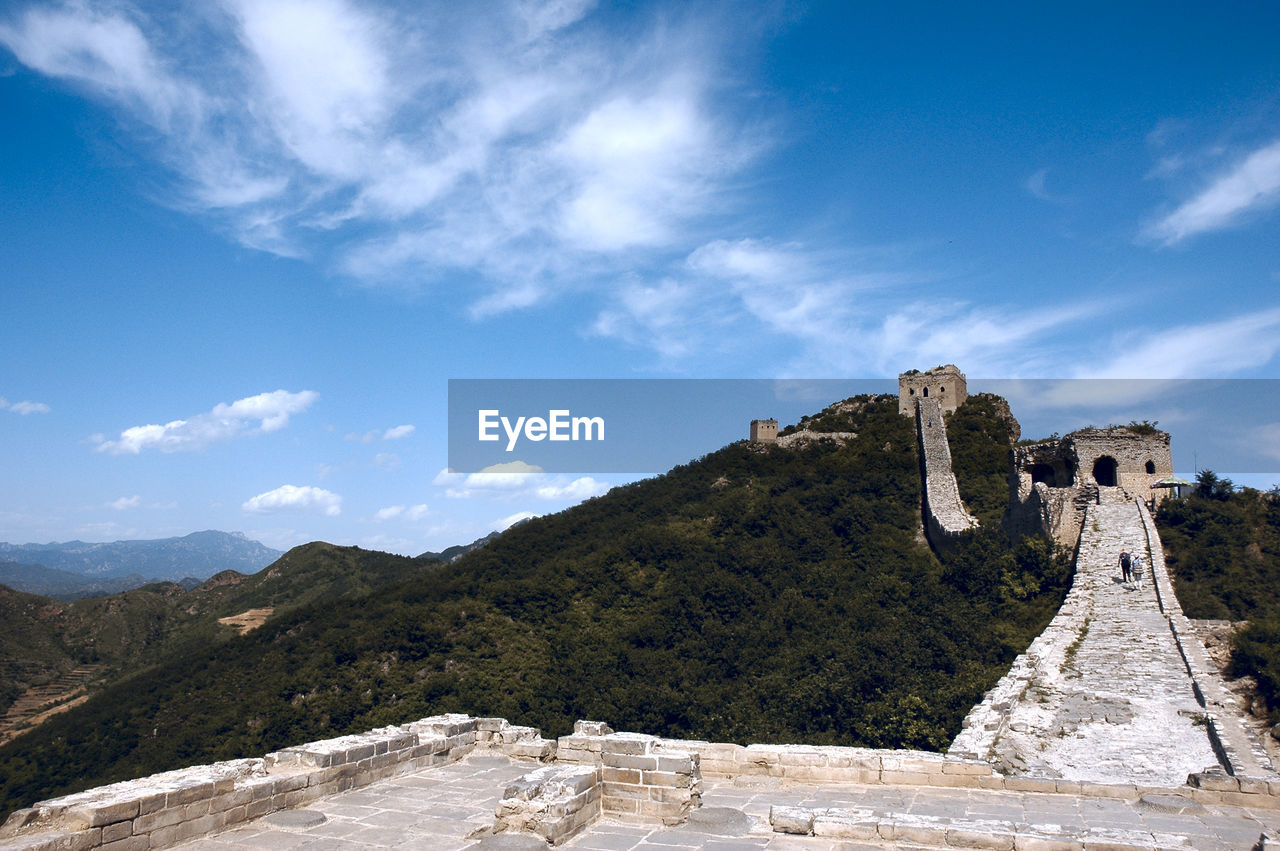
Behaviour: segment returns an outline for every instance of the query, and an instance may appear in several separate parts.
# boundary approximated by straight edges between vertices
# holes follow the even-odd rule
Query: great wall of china
[[[611,851],[636,848],[789,849],[904,846],[1028,849],[1280,848],[1280,776],[1253,735],[1176,601],[1147,503],[1157,477],[1171,473],[1166,437],[1104,432],[1019,447],[1011,480],[1015,525],[1033,523],[1060,539],[1074,531],[1077,567],[1072,589],[1053,621],[970,714],[947,754],[864,748],[712,743],[615,732],[602,722],[578,721],[573,734],[552,740],[502,719],[448,715],[285,749],[265,756],[169,772],[41,802],[13,814],[0,830],[0,849],[301,848],[517,848],[555,845]],[[959,499],[943,419],[964,400],[963,375],[949,367],[902,377],[902,412],[916,417],[924,477],[923,519],[936,546],[976,524]],[[1141,581],[1122,584],[1116,563],[1122,547],[1144,556]]]

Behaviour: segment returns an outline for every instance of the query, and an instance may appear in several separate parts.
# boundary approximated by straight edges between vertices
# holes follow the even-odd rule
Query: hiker
[[[1122,581],[1127,583],[1131,580],[1132,572],[1132,558],[1130,554],[1127,550],[1122,550],[1119,559],[1122,572]]]
[[[1131,563],[1133,579],[1139,584],[1141,584],[1143,576],[1143,560],[1140,555],[1135,554],[1132,558]]]

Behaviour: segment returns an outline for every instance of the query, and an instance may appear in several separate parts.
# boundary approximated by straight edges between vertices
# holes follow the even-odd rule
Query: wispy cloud
[[[1280,307],[1202,323],[1129,332],[1116,338],[1110,356],[1080,368],[1078,377],[1099,378],[1203,378],[1228,376],[1269,363],[1280,351]]]
[[[1064,203],[1067,199],[1063,196],[1051,191],[1046,187],[1050,168],[1041,168],[1028,177],[1024,182],[1024,187],[1034,197],[1040,200],[1057,204]]]
[[[127,510],[139,507],[141,504],[141,497],[137,495],[127,497],[121,497],[111,502],[107,503],[107,507],[119,511]]]
[[[411,506],[399,505],[388,506],[378,510],[375,514],[375,519],[379,521],[386,521],[402,519],[417,522],[431,513],[429,508],[425,503]]]
[[[718,65],[724,21],[711,21],[705,9],[645,20],[643,12],[619,31],[591,18],[593,3],[558,0],[402,7],[335,0],[225,0],[196,14],[181,15],[125,2],[94,8],[77,3],[25,9],[0,22],[0,39],[27,67],[74,85],[113,106],[175,177],[170,203],[213,216],[245,245],[289,256],[324,253],[338,268],[366,282],[416,286],[462,270],[478,285],[476,316],[523,307],[595,277],[608,281],[635,250],[679,249],[701,216],[723,212],[730,177],[769,141],[765,133],[717,106],[733,77]]]
[[[117,440],[96,439],[96,451],[114,454],[138,454],[145,450],[155,449],[162,452],[197,451],[213,444],[249,434],[275,432],[287,426],[291,416],[306,410],[319,396],[314,391],[288,392],[283,389],[244,398],[229,404],[220,402],[211,411],[184,419],[174,420],[162,425],[154,424],[136,426],[123,430]]]
[[[350,433],[344,436],[346,440],[367,443],[371,443],[379,441],[389,441],[407,438],[415,432],[416,426],[409,424],[405,424],[383,429],[376,429],[360,434]]]
[[[269,513],[294,510],[318,512],[326,516],[337,516],[341,514],[342,497],[325,489],[309,486],[298,486],[287,484],[253,497],[242,504],[242,510],[251,513]]]
[[[12,403],[8,402],[4,397],[0,397],[0,410],[8,410],[14,413],[24,416],[37,413],[47,413],[51,410],[50,406],[44,403],[31,401],[26,400]]]
[[[541,468],[517,461],[492,466],[478,473],[460,474],[447,469],[441,470],[433,480],[433,485],[443,488],[446,496],[452,499],[480,498],[503,501],[533,498],[551,501],[578,501],[605,493],[613,486],[590,477],[569,478],[541,473]]]
[[[1172,245],[1199,234],[1223,229],[1237,225],[1251,213],[1275,206],[1280,200],[1280,139],[1254,151],[1217,176],[1206,188],[1145,229],[1144,236],[1167,245]]]

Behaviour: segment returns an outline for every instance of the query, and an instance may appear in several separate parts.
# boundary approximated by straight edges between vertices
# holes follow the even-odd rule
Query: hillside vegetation
[[[260,754],[279,747],[449,711],[502,716],[560,736],[579,718],[605,719],[619,729],[719,740],[945,748],[965,714],[1049,620],[1065,592],[1067,571],[1044,538],[1010,544],[993,528],[966,540],[940,562],[921,537],[919,468],[911,420],[898,414],[896,397],[860,397],[816,416],[825,429],[859,433],[844,446],[825,440],[795,450],[736,443],[659,477],[621,487],[569,510],[522,524],[450,565],[357,600],[322,603],[278,615],[260,629],[131,679],[0,750],[0,810],[54,794],[197,762]],[[987,449],[957,447],[958,474],[1004,477],[1009,431],[995,423],[963,431],[963,441],[987,441]]]
[[[1236,490],[1231,483],[1206,470],[1200,474],[1197,488],[1188,497],[1163,501],[1156,517],[1167,562],[1179,601],[1188,617],[1250,621],[1235,637],[1232,665],[1234,674],[1254,676],[1271,712],[1273,722],[1280,721],[1280,494],[1280,490],[1262,492],[1247,488]]]
[[[66,602],[15,591],[0,585],[0,611],[5,627],[0,633],[0,714],[26,689],[48,682],[78,666],[95,665],[97,682],[108,682],[169,657],[197,651],[206,651],[235,636],[236,630],[218,624],[218,619],[256,608],[274,608],[279,613],[325,600],[358,598],[384,586],[398,583],[440,565],[432,558],[415,559],[314,542],[291,550],[266,569],[248,576],[228,569],[189,591],[174,582],[158,583],[118,594]]]

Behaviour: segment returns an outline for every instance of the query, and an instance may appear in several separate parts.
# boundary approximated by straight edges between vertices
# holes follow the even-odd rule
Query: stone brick
[[[1085,846],[1082,840],[1060,835],[1053,835],[1033,830],[1017,830],[1014,835],[1014,851],[1084,851]]]
[[[1192,774],[1188,778],[1188,784],[1194,787],[1211,791],[1226,792],[1235,792],[1240,790],[1239,782],[1236,778],[1229,775],[1205,772]]]
[[[658,761],[656,756],[648,755],[635,755],[605,752],[602,756],[603,765],[607,767],[628,768],[653,771],[657,769]]]
[[[1045,793],[1053,793],[1058,792],[1056,779],[1025,777],[1007,777],[1004,784],[1004,788],[1009,791]]]
[[[922,772],[898,770],[881,770],[880,775],[880,782],[889,785],[928,785],[929,774]]]
[[[634,755],[647,754],[651,752],[655,741],[654,737],[635,734],[622,733],[609,736],[604,739],[602,747],[602,756],[606,757],[611,754],[624,755]]]
[[[993,768],[987,763],[948,760],[942,764],[942,773],[947,774],[973,776],[989,776],[993,774]]]
[[[211,814],[189,821],[185,821],[175,825],[158,829],[150,833],[150,843],[152,847],[164,847],[192,839],[202,837],[222,827],[224,823],[220,815]]]
[[[184,818],[184,809],[180,807],[173,807],[140,816],[133,821],[133,833],[138,834],[144,834],[180,823]]]
[[[132,819],[138,815],[138,801],[134,799],[107,803],[98,803],[82,805],[72,808],[67,812],[78,820],[82,820],[88,827],[98,827]]]
[[[945,832],[945,841],[947,845],[955,847],[993,849],[1001,849],[1001,851],[1012,851],[1015,847],[1015,835],[1011,823],[1003,830],[999,827],[981,828],[958,825],[948,827]]]
[[[838,839],[861,840],[879,840],[878,826],[879,822],[874,816],[866,815],[817,814],[813,822],[813,835],[817,837]]]
[[[214,784],[210,782],[201,782],[170,791],[166,796],[166,808],[189,804],[198,800],[212,798],[214,791]]]
[[[1268,781],[1266,777],[1246,776],[1237,776],[1237,778],[1241,792],[1264,795],[1268,793]]]
[[[109,842],[105,842],[99,847],[100,851],[147,851],[151,848],[149,837],[143,835],[141,836],[132,836]]]
[[[771,806],[769,813],[769,822],[774,832],[801,835],[808,835],[813,833],[815,813],[812,809],[797,807]]]
[[[607,783],[641,784],[642,773],[641,770],[610,766],[604,766],[601,770],[601,776],[603,781]]]
[[[131,821],[124,821],[104,826],[103,825],[102,836],[102,843],[112,842],[129,837],[133,835],[133,825]]]

